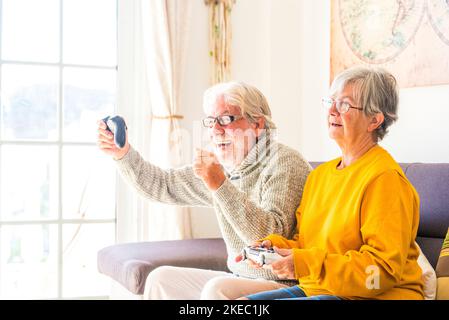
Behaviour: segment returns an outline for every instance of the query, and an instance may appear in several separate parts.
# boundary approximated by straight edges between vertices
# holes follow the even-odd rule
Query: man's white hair
[[[203,109],[206,110],[216,103],[217,98],[222,96],[226,105],[231,105],[240,107],[242,115],[250,122],[257,122],[258,118],[264,117],[265,121],[265,129],[275,129],[276,127],[271,118],[271,110],[265,97],[258,89],[253,86],[243,82],[226,82],[217,84],[209,88],[204,92],[203,99]]]

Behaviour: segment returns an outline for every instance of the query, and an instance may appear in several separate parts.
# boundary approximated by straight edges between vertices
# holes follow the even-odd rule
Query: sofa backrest
[[[420,163],[410,163],[408,164],[401,164],[405,174],[417,191],[420,197],[420,222],[418,232],[417,241],[427,258],[435,269],[440,251],[449,226],[449,163],[440,164]]]
[[[431,264],[435,268],[437,263],[442,244],[449,226],[449,163],[400,163],[404,172],[417,191],[420,197],[420,222],[416,241]],[[317,167],[322,162],[310,162],[313,168]]]

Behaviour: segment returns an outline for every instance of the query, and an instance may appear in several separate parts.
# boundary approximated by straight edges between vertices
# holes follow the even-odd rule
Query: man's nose
[[[224,131],[224,127],[220,125],[218,121],[216,119],[211,129],[215,132],[222,132]]]

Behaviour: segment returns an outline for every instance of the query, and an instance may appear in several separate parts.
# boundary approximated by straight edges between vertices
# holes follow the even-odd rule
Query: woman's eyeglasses
[[[335,103],[337,111],[341,114],[348,112],[350,108],[352,108],[358,110],[363,110],[363,108],[358,108],[353,106],[348,102],[343,100],[337,100],[329,97],[325,97],[323,98],[322,99],[322,104],[326,109],[330,109],[333,105]]]

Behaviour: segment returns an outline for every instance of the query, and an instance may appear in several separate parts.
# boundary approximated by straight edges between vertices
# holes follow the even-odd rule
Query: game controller
[[[282,256],[277,253],[272,249],[268,249],[264,247],[254,247],[248,246],[243,249],[242,254],[243,258],[242,261],[248,259],[249,259],[261,266],[270,264],[275,261],[282,258]]]
[[[119,116],[112,116],[114,117],[107,116],[107,117],[102,120],[106,123],[107,128],[106,129],[114,134],[114,141],[117,147],[122,148],[125,146],[126,142],[126,131],[127,127],[125,122],[123,118]]]

